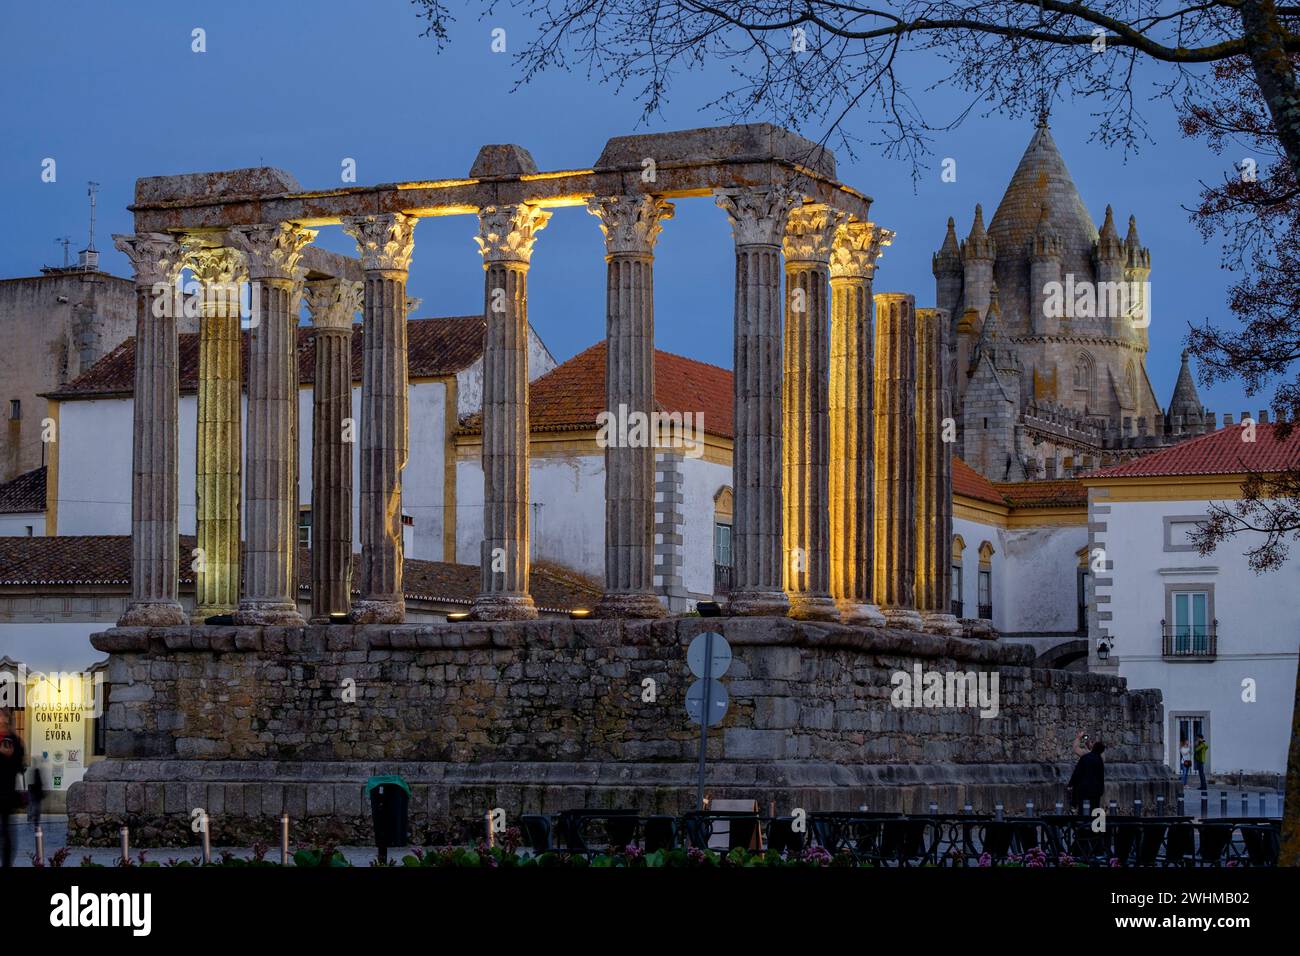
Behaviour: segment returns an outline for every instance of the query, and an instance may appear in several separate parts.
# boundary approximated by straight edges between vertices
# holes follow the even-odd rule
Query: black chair
[[[804,847],[805,834],[794,830],[794,817],[777,817],[770,821],[767,832],[768,838],[767,845],[768,849],[788,854],[793,856],[801,853]],[[834,855],[839,849],[825,848]]]
[[[1221,866],[1231,843],[1236,828],[1230,824],[1201,823],[1197,829],[1199,837],[1195,861],[1202,866]]]
[[[1179,866],[1193,864],[1196,850],[1195,843],[1195,825],[1188,822],[1177,822],[1169,826],[1165,837],[1164,860],[1165,866]]]
[[[1142,829],[1135,856],[1135,865],[1142,867],[1157,866],[1169,824],[1158,822],[1144,821],[1139,825]]]
[[[1247,860],[1251,866],[1277,867],[1280,852],[1280,833],[1278,828],[1268,824],[1251,824],[1239,828],[1247,853]]]
[[[1093,830],[1091,821],[1077,822],[1069,829],[1070,842],[1067,853],[1077,861],[1082,861],[1094,864],[1107,864],[1111,856],[1111,833],[1113,828],[1098,832]]]
[[[677,822],[673,816],[656,815],[646,818],[643,831],[644,847],[646,853],[653,853],[660,850],[669,851],[676,849],[678,841]]]
[[[1112,832],[1112,850],[1113,858],[1118,860],[1120,866],[1129,866],[1132,859],[1136,857],[1143,837],[1143,829],[1142,824],[1127,820],[1114,820],[1110,825]]]
[[[553,850],[552,839],[552,822],[550,816],[533,814],[525,814],[520,816],[520,822],[522,826],[527,844],[536,856]]]
[[[993,862],[1002,862],[1011,853],[1014,834],[1014,827],[1010,823],[1003,821],[990,821],[978,828],[979,836],[979,847],[981,854],[988,854]]]
[[[887,819],[880,822],[881,832],[877,857],[881,863],[891,861],[902,867],[934,862],[933,856],[937,843],[935,838],[937,828],[933,820],[918,818]]]

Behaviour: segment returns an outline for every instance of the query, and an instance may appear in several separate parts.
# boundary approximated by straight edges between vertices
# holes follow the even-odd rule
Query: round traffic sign
[[[715,726],[721,722],[725,715],[728,707],[729,697],[725,688],[719,681],[710,680],[708,684],[707,697],[708,721],[703,726]],[[697,679],[688,690],[686,697],[686,710],[692,722],[701,723],[701,715],[706,705],[705,681]]]
[[[729,644],[721,633],[713,632],[697,634],[689,646],[687,658],[691,673],[698,678],[705,677],[705,660],[710,636],[712,640],[712,664],[709,676],[713,679],[721,678],[729,668],[733,655]]]

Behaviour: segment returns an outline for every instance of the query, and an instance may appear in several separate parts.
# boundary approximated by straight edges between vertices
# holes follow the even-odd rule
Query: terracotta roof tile
[[[46,508],[46,484],[47,468],[43,466],[19,475],[10,481],[0,485],[0,513],[11,514],[44,512]]]
[[[961,458],[953,456],[953,494],[1000,505],[1007,505],[1007,501],[992,482],[966,464]]]
[[[486,325],[481,315],[408,320],[408,373],[412,378],[452,374],[466,368],[481,356]],[[135,340],[132,336],[73,381],[49,394],[60,399],[130,394],[134,386]],[[199,344],[198,333],[183,333],[177,336],[181,392],[194,391],[197,387]],[[299,384],[314,383],[315,357],[315,329],[311,326],[298,326]],[[353,326],[352,347],[352,374],[354,382],[361,380],[363,335],[359,324]],[[241,339],[243,381],[247,383],[249,333],[246,329]]]
[[[596,427],[596,415],[605,410],[606,343],[601,341],[536,379],[530,386],[530,425],[535,431],[576,430]],[[657,411],[703,415],[704,430],[709,434],[729,438],[733,436],[733,377],[729,370],[662,351],[655,350],[655,386]],[[463,430],[476,433],[481,427],[481,415],[476,413],[465,420]]]
[[[129,585],[131,545],[129,536],[55,536],[51,537],[0,537],[0,586],[31,585]],[[408,559],[404,563],[404,592],[407,597],[469,606],[480,589],[480,570],[476,566]],[[567,574],[558,568],[533,568],[529,587],[540,610],[565,611],[575,607],[591,607],[599,597],[600,589],[576,574]],[[300,550],[297,564],[300,590],[309,590],[309,554]],[[179,581],[190,586],[194,580],[187,561],[182,561]],[[193,536],[179,536],[181,554],[188,554],[196,542]]]
[[[994,487],[1012,507],[1021,508],[1072,506],[1085,506],[1087,502],[1087,489],[1078,479],[1051,479],[1020,482],[995,483]]]
[[[1219,475],[1253,472],[1270,473],[1300,466],[1300,428],[1294,428],[1286,439],[1278,439],[1273,424],[1255,424],[1255,442],[1242,441],[1245,426],[1231,426],[1185,441],[1166,449],[1087,475],[1089,479],[1102,478]]]

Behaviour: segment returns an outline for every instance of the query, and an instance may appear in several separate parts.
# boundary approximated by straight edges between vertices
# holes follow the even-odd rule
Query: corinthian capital
[[[726,212],[731,223],[736,245],[781,245],[787,218],[791,209],[800,198],[798,191],[787,185],[714,190],[715,203]]]
[[[342,224],[344,231],[355,239],[364,269],[368,271],[408,271],[414,245],[413,232],[418,221],[417,217],[401,213],[344,217]]]
[[[350,330],[356,313],[362,308],[363,283],[336,278],[306,282],[304,297],[314,325],[318,328]]]
[[[831,278],[860,278],[869,279],[873,277],[877,259],[882,255],[884,247],[891,245],[895,235],[893,231],[877,226],[873,223],[854,220],[842,224],[836,232],[832,249],[830,263]]]
[[[610,256],[619,254],[651,255],[658,236],[662,230],[662,222],[673,216],[676,207],[661,198],[644,194],[629,194],[616,196],[591,198],[587,200],[588,211],[600,219],[600,227],[606,239],[607,252]]]
[[[805,204],[792,209],[789,214],[783,239],[783,251],[787,262],[828,263],[836,229],[848,218],[847,214],[824,204]]]
[[[475,239],[484,258],[485,269],[489,263],[509,261],[529,264],[537,235],[547,224],[552,214],[530,204],[483,207],[479,214],[480,233]]]
[[[183,251],[180,244],[171,235],[160,233],[147,233],[134,235],[114,235],[113,239],[116,247],[130,259],[135,275],[136,287],[151,287],[159,283],[172,284],[185,266]]]
[[[232,245],[243,251],[247,258],[249,278],[263,280],[280,279],[292,281],[296,279],[302,249],[314,240],[319,231],[303,228],[292,222],[234,226],[227,232]]]
[[[239,250],[226,246],[211,246],[204,244],[202,239],[187,236],[182,241],[185,263],[191,270],[197,280],[206,286],[220,285],[225,286],[236,285],[247,278],[247,269],[244,256]]]

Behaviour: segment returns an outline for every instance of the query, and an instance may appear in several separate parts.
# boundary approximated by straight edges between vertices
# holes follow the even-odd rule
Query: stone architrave
[[[407,306],[406,283],[414,243],[413,231],[419,219],[402,213],[346,217],[342,228],[355,239],[365,272],[363,314],[363,354],[360,447],[360,527],[361,541],[360,596],[352,608],[352,620],[357,623],[400,623],[405,619],[401,490],[401,474],[409,455],[408,362],[406,315]]]
[[[829,265],[834,235],[846,215],[824,204],[805,204],[790,210],[783,240],[786,282],[783,393],[783,532],[785,556],[784,580],[792,618],[811,620],[837,620],[840,614],[830,593],[828,492],[829,464]]]
[[[289,222],[232,227],[228,235],[233,244],[245,253],[253,300],[249,360],[246,497],[247,518],[244,589],[235,617],[238,624],[294,626],[305,623],[297,608],[296,551],[298,519],[298,379],[296,290],[302,250],[318,233]]]
[[[198,236],[184,242],[187,264],[201,286],[197,406],[195,488],[196,509],[195,606],[190,620],[200,624],[209,617],[234,614],[240,598],[242,431],[240,285],[247,277],[243,254],[231,247],[209,246]]]
[[[781,246],[790,209],[800,198],[797,190],[783,185],[717,190],[714,197],[731,222],[736,250],[735,292],[733,481],[735,497],[733,524],[733,581],[727,609],[734,615],[786,615],[791,604],[783,588],[782,517],[782,275]]]
[[[655,243],[665,220],[672,216],[675,207],[659,198],[641,193],[588,199],[588,210],[599,218],[607,249],[607,322],[606,409],[613,422],[630,420],[630,416],[644,416],[643,442],[625,448],[619,428],[608,429],[614,440],[605,446],[605,591],[595,611],[599,617],[662,617],[666,611],[654,591],[655,454],[656,436],[648,425],[655,410],[653,268]]]
[[[133,263],[137,311],[133,419],[132,547],[131,600],[118,625],[125,627],[159,627],[185,624],[186,618],[178,598],[178,511],[179,379],[177,331],[174,310],[175,284],[183,267],[183,250],[171,235],[157,233],[114,236],[115,244]]]
[[[875,577],[874,596],[889,626],[920,631],[923,619],[915,608],[916,515],[915,332],[914,298],[908,293],[881,293],[874,296],[876,310],[875,415]]]
[[[853,221],[843,224],[836,233],[830,262],[831,310],[830,382],[829,403],[830,455],[829,495],[830,587],[844,623],[883,627],[886,621],[873,600],[874,572],[874,336],[873,277],[882,249],[893,241],[893,233],[868,222]]]
[[[488,206],[479,212],[480,231],[476,239],[484,259],[486,336],[483,358],[482,468],[484,477],[483,538],[481,558],[481,588],[470,613],[479,621],[535,618],[537,611],[529,590],[529,412],[527,276],[536,235],[546,226],[551,214],[531,204]]]
[[[963,628],[951,613],[952,503],[952,442],[944,440],[945,431],[955,439],[948,365],[949,312],[938,309],[916,309],[915,314],[916,358],[916,563],[915,598],[926,632],[960,637]]]
[[[332,615],[347,615],[351,609],[352,555],[352,450],[357,430],[352,415],[352,342],[354,315],[362,308],[363,284],[338,278],[306,282],[306,300],[315,330],[315,382],[313,390],[311,559],[312,622],[328,622]]]

